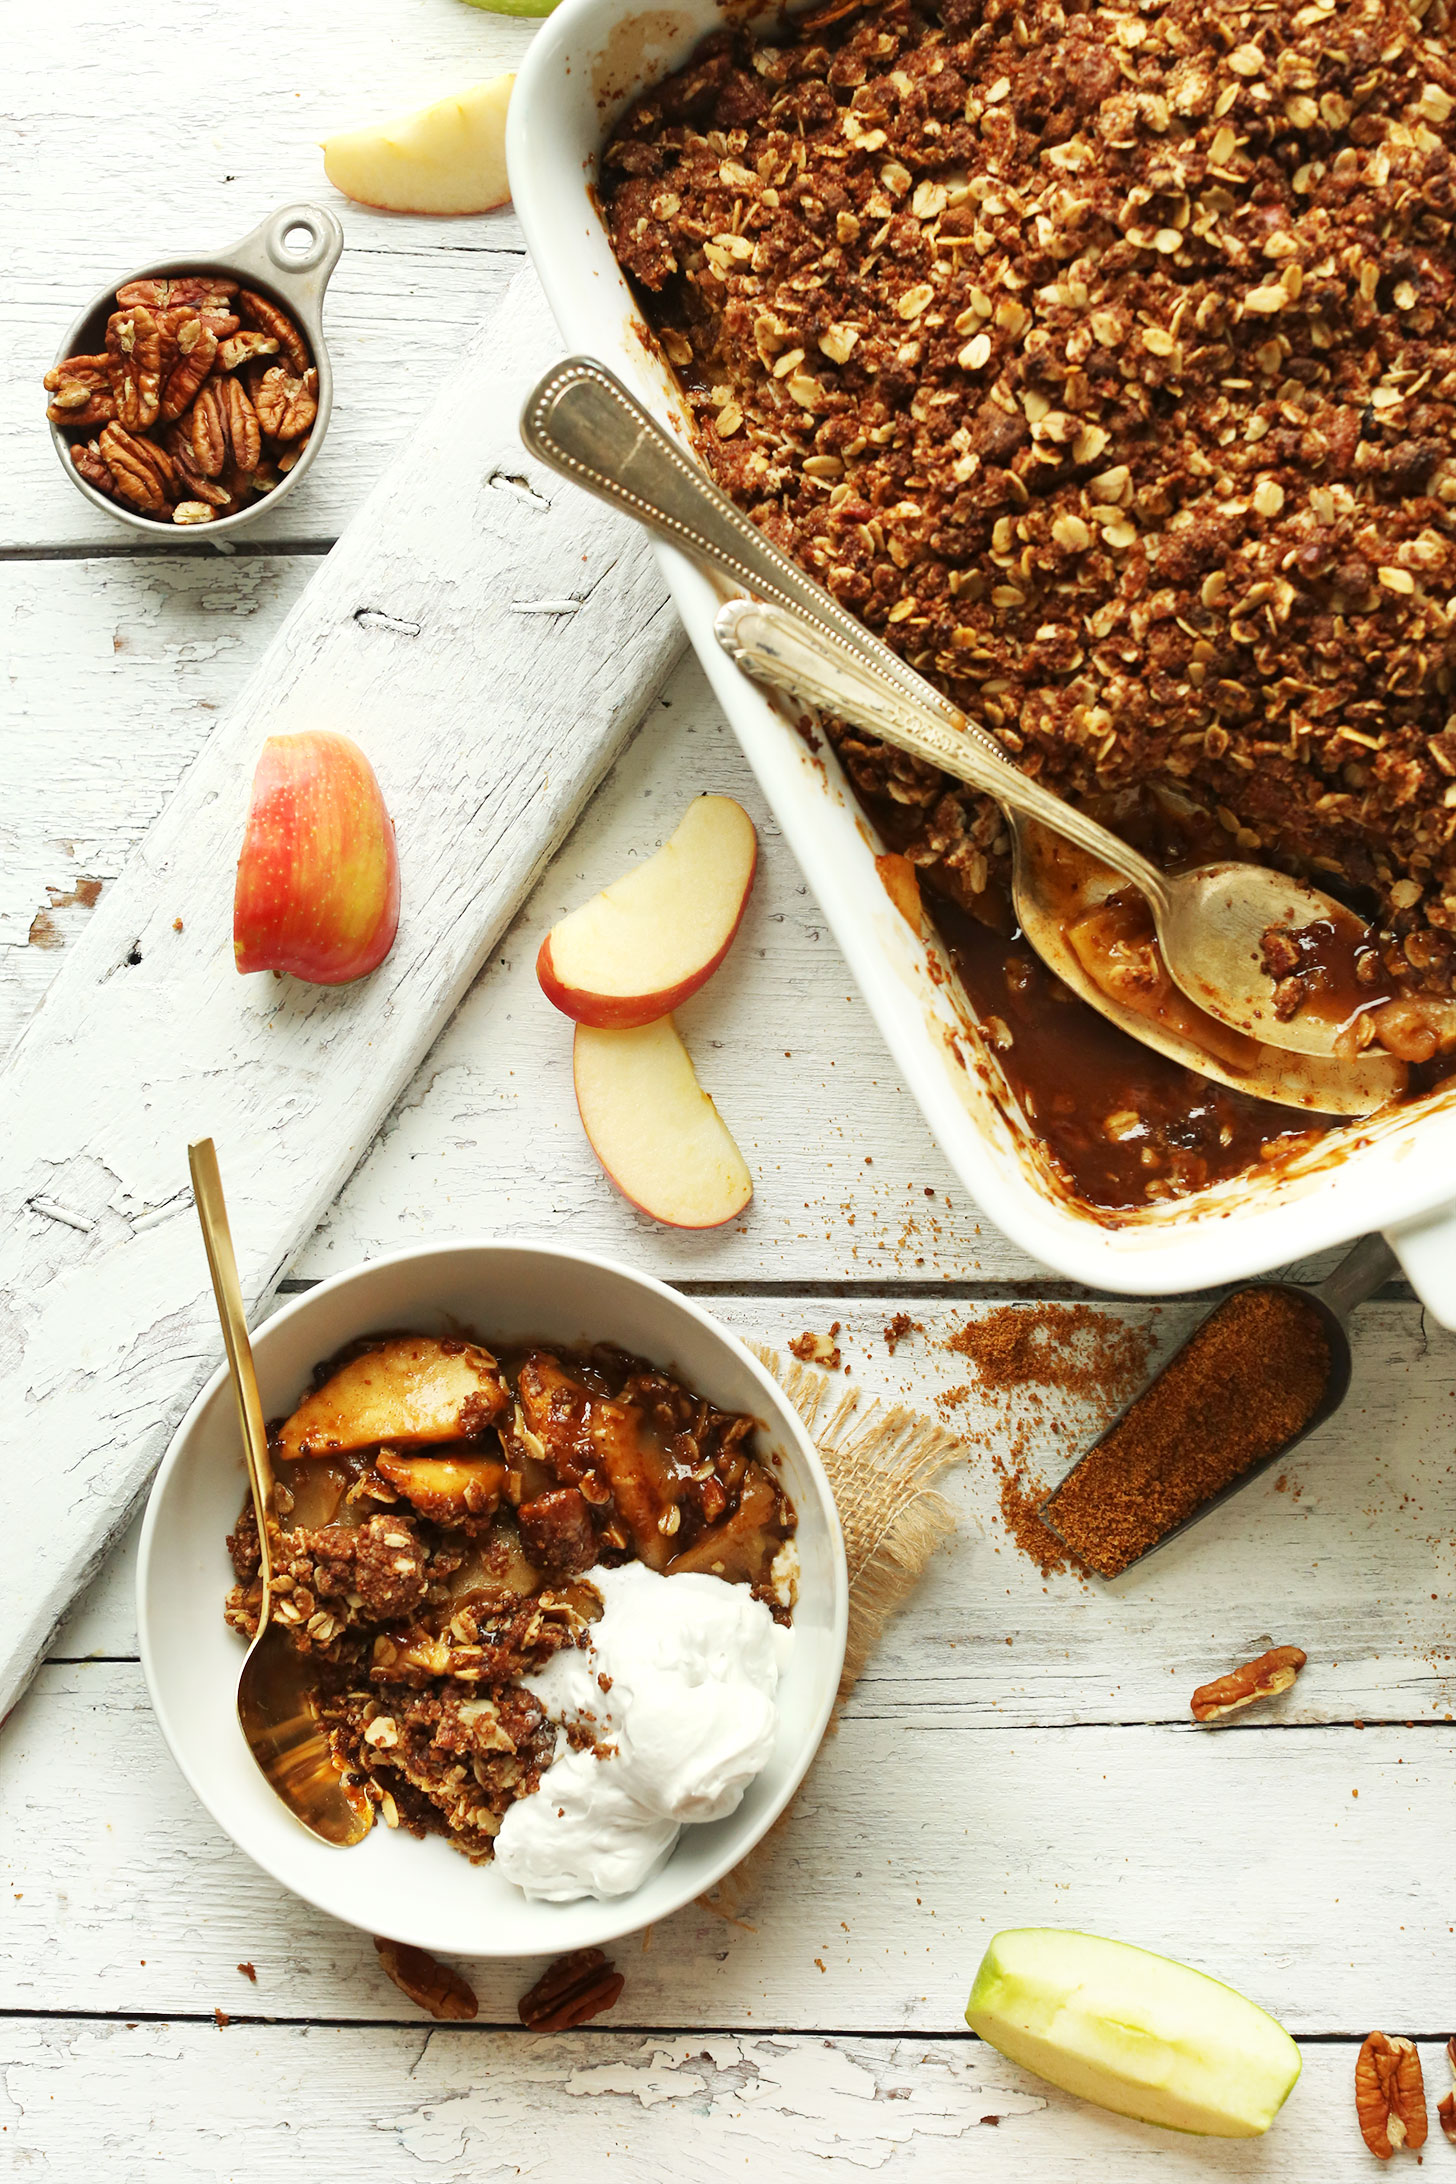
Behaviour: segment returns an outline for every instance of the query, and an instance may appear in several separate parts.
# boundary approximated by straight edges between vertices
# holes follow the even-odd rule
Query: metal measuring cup
[[[1318,1286],[1278,1282],[1239,1285],[1230,1295],[1252,1288],[1278,1288],[1294,1294],[1314,1309],[1322,1324],[1329,1351],[1328,1374],[1320,1401],[1296,1432],[1282,1444],[1254,1462],[1151,1543],[1106,1582],[1116,1583],[1203,1520],[1276,1464],[1284,1464],[1294,1449],[1337,1411],[1348,1393],[1352,1366],[1347,1321],[1352,1311],[1399,1271],[1399,1262],[1382,1234],[1374,1233],[1361,1238]],[[1117,1417],[1082,1454],[1042,1502],[1037,1514],[1059,1540],[1063,1536],[1057,1525],[1056,1500],[1076,1470],[1146,1396],[1152,1386],[1172,1369],[1204,1324],[1230,1301],[1226,1298],[1207,1315]]]
[[[176,542],[211,541],[238,531],[275,506],[311,469],[326,433],[332,409],[333,375],[322,331],[322,309],[325,290],[344,246],[343,230],[335,214],[321,207],[300,202],[279,208],[237,243],[222,252],[197,252],[147,264],[112,280],[74,321],[54,361],[59,364],[72,355],[97,353],[103,345],[107,319],[116,308],[116,290],[130,281],[205,273],[222,275],[271,298],[295,321],[307,342],[318,377],[317,415],[301,457],[273,490],[235,512],[195,526],[178,525],[144,514],[107,497],[83,478],[71,458],[72,439],[56,424],[49,425],[57,455],[70,482],[88,501],[108,515],[152,536],[163,533]]]

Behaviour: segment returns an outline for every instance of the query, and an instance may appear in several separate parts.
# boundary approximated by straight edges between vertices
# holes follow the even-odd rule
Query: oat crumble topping
[[[1067,8],[1055,0],[831,1],[776,38],[725,28],[626,115],[603,161],[603,196],[612,238],[682,379],[705,460],[760,524],[1049,785],[1077,797],[1170,784],[1206,805],[1236,851],[1346,884],[1381,921],[1384,965],[1410,991],[1450,992],[1456,963],[1456,742],[1449,604],[1456,589],[1456,335],[1451,328],[1456,87],[1443,0],[1308,0]],[[836,739],[857,788],[901,808],[908,857],[974,909],[1006,848],[994,806],[853,730]]]
[[[473,1861],[487,1861],[509,1804],[535,1789],[556,1753],[557,1730],[519,1678],[585,1637],[603,1604],[584,1572],[637,1559],[660,1573],[709,1572],[748,1586],[785,1623],[796,1598],[795,1512],[769,1469],[752,1454],[753,1419],[721,1410],[646,1362],[603,1347],[580,1353],[529,1349],[506,1361],[456,1339],[410,1336],[365,1340],[318,1369],[314,1394],[269,1430],[282,1524],[273,1541],[275,1616],[317,1668],[314,1700],[340,1766],[388,1826],[441,1834]],[[246,1641],[255,1636],[261,1596],[258,1532],[250,1504],[227,1540],[236,1580],[225,1601],[226,1622]],[[461,1353],[482,1385],[461,1404]]]

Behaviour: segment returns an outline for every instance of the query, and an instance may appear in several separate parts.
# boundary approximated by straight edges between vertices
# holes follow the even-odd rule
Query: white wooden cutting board
[[[221,1354],[185,1167],[188,1138],[217,1139],[246,1299],[256,1309],[333,1198],[676,658],[682,638],[642,535],[527,460],[515,432],[524,393],[562,348],[534,275],[526,271],[326,561],[56,978],[0,1081],[0,1443],[14,1479],[0,1542],[0,1716],[25,1684],[58,1618],[125,1522],[181,1414]],[[397,826],[405,905],[398,940],[384,966],[357,986],[329,989],[235,972],[231,942],[233,876],[253,767],[264,736],[322,727],[350,732],[370,755]]]

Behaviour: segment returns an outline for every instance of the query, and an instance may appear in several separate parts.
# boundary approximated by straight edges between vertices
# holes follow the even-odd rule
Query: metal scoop
[[[1028,865],[1022,831],[1032,819],[1053,830],[1144,893],[1171,977],[1203,1015],[1212,1016],[1251,1048],[1309,1048],[1309,1026],[1281,1024],[1273,1013],[1274,981],[1259,968],[1259,943],[1268,927],[1351,920],[1343,906],[1262,866],[1222,862],[1176,877],[1164,873],[1115,835],[1022,773],[994,742],[764,536],[605,367],[589,358],[569,358],[540,381],[524,405],[521,440],[543,462],[770,605],[736,602],[720,617],[719,638],[747,671],[863,720],[849,707],[804,685],[816,648],[804,642],[785,668],[795,626],[829,642],[882,698],[901,701],[869,725],[874,732],[992,795],[1002,805],[1016,847],[1014,889],[1017,911],[1030,944],[1048,961],[1049,922],[1021,878]],[[1339,1026],[1318,1030],[1314,1077],[1301,1064],[1283,1090],[1215,1066],[1193,1040],[1165,1037],[1143,1017],[1108,1005],[1108,996],[1078,969],[1067,977],[1060,962],[1051,965],[1076,992],[1132,1035],[1202,1072],[1282,1103],[1330,1113],[1367,1113],[1404,1088],[1405,1070],[1386,1058],[1352,1064],[1328,1061]]]
[[[1276,1288],[1298,1297],[1318,1312],[1329,1349],[1329,1369],[1323,1396],[1314,1411],[1292,1437],[1230,1481],[1105,1582],[1116,1582],[1205,1519],[1255,1479],[1288,1458],[1294,1449],[1338,1410],[1348,1392],[1351,1375],[1351,1355],[1346,1323],[1352,1310],[1376,1292],[1399,1268],[1399,1261],[1381,1234],[1370,1234],[1358,1241],[1323,1283],[1313,1287],[1289,1283],[1251,1284],[1250,1289]],[[1070,1468],[1037,1511],[1043,1522],[1061,1540],[1056,1511],[1058,1497],[1082,1466],[1184,1354],[1203,1326],[1231,1300],[1226,1297],[1211,1311],[1161,1369]],[[1065,1541],[1074,1555],[1079,1552],[1071,1541]]]

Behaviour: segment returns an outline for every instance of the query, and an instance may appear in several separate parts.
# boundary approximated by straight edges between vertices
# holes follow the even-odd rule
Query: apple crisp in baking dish
[[[624,115],[602,159],[602,199],[612,243],[680,380],[703,460],[742,507],[1033,773],[1111,820],[1191,807],[1219,849],[1311,875],[1377,922],[1367,975],[1402,994],[1449,996],[1456,978],[1456,734],[1449,604],[1456,591],[1456,333],[1450,324],[1456,83],[1441,0],[1284,0],[1210,10],[1185,0],[1070,10],[1055,0],[832,1],[785,25],[720,30]],[[858,793],[936,898],[1005,933],[1007,838],[993,804],[852,729],[834,737]],[[1441,1034],[1395,1016],[1406,1061],[1436,1057]],[[1173,1188],[1196,1188],[1221,1170],[1212,1144]]]
[[[519,1679],[582,1638],[603,1604],[582,1573],[636,1561],[668,1577],[693,1571],[747,1586],[785,1624],[796,1596],[795,1512],[769,1466],[753,1454],[754,1420],[716,1407],[644,1361],[602,1346],[575,1353],[529,1346],[500,1359],[471,1340],[406,1334],[363,1341],[319,1368],[312,1393],[270,1432],[280,1518],[273,1611],[318,1670],[314,1699],[340,1765],[389,1826],[443,1834],[472,1860],[487,1860],[509,1804],[536,1788],[556,1749],[557,1730]],[[250,1504],[228,1541],[237,1581],[226,1598],[226,1620],[245,1640],[255,1636],[260,1598],[258,1536]]]

